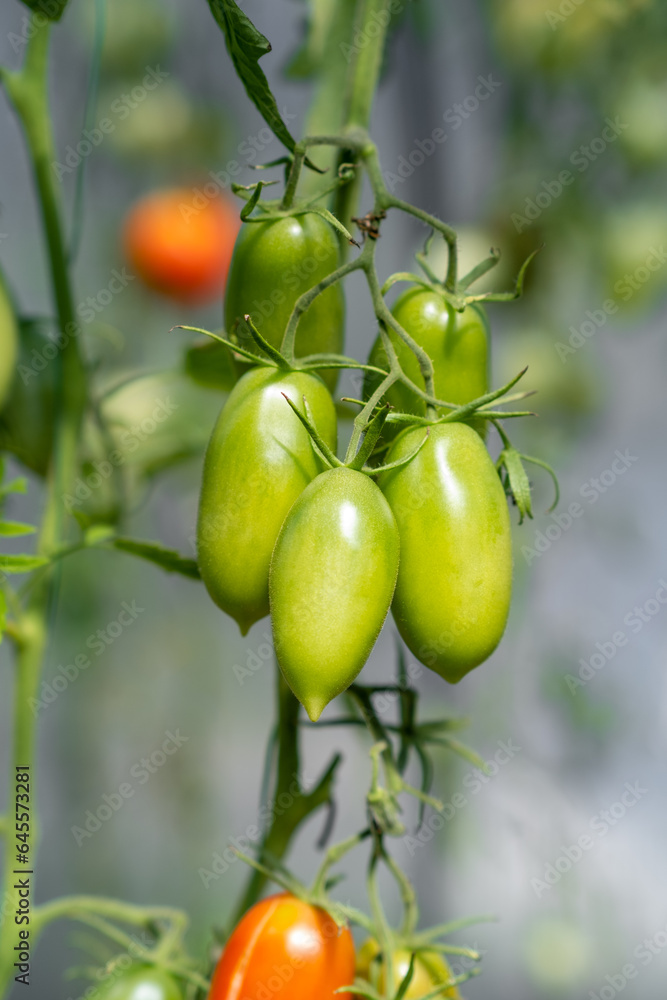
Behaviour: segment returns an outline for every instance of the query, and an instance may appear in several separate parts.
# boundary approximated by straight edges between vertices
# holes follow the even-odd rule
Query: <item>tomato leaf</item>
[[[43,16],[52,21],[59,21],[69,0],[23,0],[23,3],[35,13]]]
[[[259,60],[271,50],[271,44],[233,0],[207,0],[214,18],[224,34],[226,46],[237,73],[243,84],[248,95],[276,136],[290,152],[294,151],[295,141],[283,120],[265,75],[259,65]]]
[[[519,512],[519,525],[523,522],[525,516],[533,518],[530,482],[522,462],[522,457],[518,451],[511,446],[503,448],[497,462],[497,468],[504,467],[509,483],[509,490],[515,501]]]
[[[34,526],[20,522],[10,521],[0,521],[0,536],[11,537],[30,534],[34,533],[36,529]]]
[[[45,565],[50,561],[46,558],[37,556],[0,554],[0,572],[7,573],[26,573]]]
[[[155,564],[167,572],[175,572],[194,580],[201,580],[198,566],[196,561],[185,557],[173,550],[164,547],[158,543],[141,541],[120,537],[112,540],[111,545],[115,548]]]

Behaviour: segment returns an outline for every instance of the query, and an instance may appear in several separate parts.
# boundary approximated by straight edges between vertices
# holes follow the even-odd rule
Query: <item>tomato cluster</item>
[[[418,659],[453,684],[493,653],[505,628],[510,602],[512,567],[509,518],[505,489],[484,444],[482,418],[461,422],[437,422],[449,409],[440,406],[432,423],[425,420],[426,404],[408,385],[394,383],[385,400],[417,425],[385,424],[383,440],[388,451],[382,467],[353,460],[344,465],[335,457],[337,438],[336,410],[328,387],[313,367],[299,371],[299,356],[336,352],[341,347],[343,307],[340,283],[323,290],[300,317],[295,334],[295,356],[289,363],[276,353],[297,299],[338,267],[336,236],[330,225],[317,215],[304,214],[252,222],[242,227],[233,256],[225,306],[226,328],[246,360],[258,355],[262,364],[247,371],[235,385],[212,433],[205,460],[197,524],[200,573],[213,600],[237,621],[242,632],[270,612],[277,658],[285,678],[313,721],[327,704],[353,682],[369,656],[390,608],[404,642]],[[488,328],[482,311],[472,305],[457,313],[438,287],[414,285],[395,302],[393,316],[433,361],[436,398],[463,405],[488,391]],[[424,384],[414,352],[393,331],[389,337],[402,367],[418,389]],[[371,350],[370,365],[389,367],[385,349],[379,340]],[[382,376],[372,370],[365,379],[367,399]]]

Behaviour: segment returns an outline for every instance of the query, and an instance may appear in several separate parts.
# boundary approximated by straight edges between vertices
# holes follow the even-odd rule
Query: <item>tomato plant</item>
[[[198,549],[200,569],[210,595],[221,608],[235,617],[244,635],[253,623],[269,613],[269,566],[272,552],[282,524],[293,503],[322,468],[306,431],[296,419],[285,401],[284,394],[303,407],[304,396],[318,420],[325,438],[332,448],[336,448],[336,415],[331,395],[317,376],[296,372],[286,374],[260,367],[250,371],[239,381],[222,410],[208,446],[202,482],[198,524]]]
[[[118,3],[104,42],[104,3],[95,3],[93,53],[82,135],[59,162],[49,111],[50,41],[68,0],[30,0],[20,69],[0,69],[0,83],[23,131],[44,232],[53,303],[43,314],[26,313],[0,289],[0,446],[33,472],[41,525],[0,518],[0,537],[36,536],[34,550],[0,554],[0,620],[17,662],[11,779],[25,785],[35,765],[43,667],[49,658],[52,620],[71,575],[60,570],[68,558],[134,557],[183,578],[237,622],[243,635],[269,613],[274,643],[276,716],[269,733],[258,823],[200,872],[206,885],[238,856],[252,869],[239,898],[224,909],[231,934],[216,926],[206,940],[182,910],[80,895],[36,903],[33,886],[16,881],[16,866],[38,855],[38,825],[13,825],[13,803],[0,820],[3,845],[2,915],[30,911],[30,931],[9,920],[0,937],[0,994],[5,997],[13,978],[28,983],[31,950],[51,921],[81,922],[96,939],[83,943],[104,967],[82,966],[101,981],[104,1000],[267,1000],[271,996],[393,1000],[439,995],[459,1000],[458,985],[478,971],[480,952],[444,942],[457,923],[422,927],[417,894],[391,845],[407,835],[406,796],[425,809],[446,810],[432,794],[436,751],[444,747],[483,767],[474,751],[443,736],[461,720],[424,718],[404,647],[448,682],[457,683],[498,647],[509,612],[513,576],[508,498],[516,503],[520,521],[533,515],[525,461],[550,468],[513,447],[504,422],[529,414],[512,406],[526,394],[512,391],[523,373],[492,389],[486,304],[520,298],[534,246],[507,292],[476,285],[498,263],[498,250],[464,269],[453,227],[399,196],[369,129],[388,34],[402,22],[394,0],[337,0],[312,6],[306,39],[289,72],[318,77],[308,123],[295,138],[258,62],[272,47],[235,0],[208,0],[236,74],[267,126],[238,146],[262,172],[243,185],[235,158],[213,175],[217,183],[157,189],[128,209],[121,235],[129,265],[146,286],[178,302],[185,313],[151,370],[135,370],[155,348],[140,336],[155,301],[141,298],[127,338],[114,325],[126,306],[98,321],[112,285],[88,299],[74,288],[85,201],[86,159],[108,134],[116,150],[143,150],[175,181],[178,146],[193,160],[217,158],[223,115],[206,142],[190,144],[194,113],[180,81],[170,80],[154,99],[148,97],[168,73],[153,67],[129,93],[113,99],[125,71],[163,53],[173,30],[151,2]],[[303,729],[316,741],[328,725],[368,734],[367,782],[357,830],[332,845],[339,751],[312,781],[301,763]],[[144,502],[164,471],[177,469],[191,496],[200,485],[195,556],[125,532],[153,516]],[[425,279],[405,271],[382,275],[383,252],[397,214],[425,225],[426,247],[418,257]],[[344,353],[346,281],[352,276],[367,293],[377,339],[366,362]],[[308,889],[286,865],[296,834],[315,812],[327,810],[323,859]],[[395,672],[384,664],[375,684],[361,675],[391,608],[398,630]],[[367,900],[358,906],[336,899],[343,861],[351,851],[365,852]],[[220,300],[224,291],[222,331],[189,326],[186,306]],[[109,792],[73,836],[85,838],[124,795]],[[355,372],[363,398],[332,398],[341,369]],[[188,662],[193,718],[199,721],[203,688],[194,663]],[[387,915],[383,873],[398,890],[402,910],[397,923]],[[95,122],[99,85],[120,118]],[[0,485],[0,506],[27,487],[20,478]],[[454,978],[444,957],[451,953],[467,958],[466,972]],[[431,269],[429,253],[435,239],[445,274],[441,281]],[[276,140],[284,154],[255,164],[256,154]],[[194,332],[208,340],[185,341],[179,363],[162,357]],[[74,156],[77,171],[64,200],[61,182]],[[486,445],[487,429],[501,439],[495,464]],[[352,924],[367,940],[355,965]],[[387,292],[406,280],[410,287],[390,307]],[[192,526],[179,508],[179,525],[191,540]],[[12,587],[12,574],[33,574],[23,586]],[[284,892],[261,898],[269,881]],[[277,198],[264,190],[279,182],[285,176]],[[339,421],[346,448],[338,454]]]
[[[279,219],[246,223],[239,233],[233,254],[225,303],[225,326],[228,333],[236,333],[244,346],[254,348],[253,342],[244,331],[242,321],[244,315],[250,314],[257,328],[264,338],[275,347],[280,347],[287,322],[298,298],[335,270],[339,263],[338,241],[334,229],[324,220],[312,212]],[[341,284],[335,284],[318,296],[300,319],[296,332],[295,352],[297,357],[310,354],[340,352],[343,342],[344,302]],[[336,378],[329,372],[325,377],[333,387]]]
[[[489,389],[489,362],[488,323],[482,308],[472,305],[466,308],[463,313],[457,313],[438,290],[415,286],[402,294],[392,308],[392,314],[401,326],[431,358],[434,370],[434,390],[437,398],[459,404],[465,403],[484,395]],[[423,415],[426,411],[426,403],[405,385],[397,382],[386,395],[387,401],[403,412]],[[424,384],[417,357],[395,331],[390,330],[389,335],[403,369],[412,381],[423,390]],[[379,336],[373,346],[369,359],[370,364],[386,365],[387,355]],[[485,433],[486,423],[478,420],[473,426]],[[377,377],[366,379],[370,389],[378,384]]]
[[[453,684],[492,653],[502,637],[509,610],[512,576],[511,536],[506,497],[500,479],[481,439],[468,427],[457,423],[432,425],[428,441],[419,454],[402,468],[384,473],[380,481],[398,524],[401,543],[401,561],[392,612],[400,632],[415,657]],[[395,442],[388,456],[390,461],[409,453],[422,431],[406,430]]]
[[[182,992],[175,980],[168,974],[156,968],[144,967],[120,976],[112,981],[107,988],[103,984],[100,996],[106,1000],[182,1000]]]
[[[130,210],[124,223],[123,244],[130,264],[147,286],[176,300],[193,303],[215,299],[222,294],[229,268],[234,240],[239,226],[238,216],[230,202],[220,194],[202,199],[204,204],[195,201],[192,189],[168,189],[151,193],[138,201]]]
[[[307,487],[287,515],[273,553],[270,576],[270,601],[277,658],[285,678],[313,721],[317,719],[328,702],[348,687],[366,662],[389,609],[398,571],[399,541],[394,518],[378,487],[366,475],[350,469],[338,468],[322,473]]]
[[[235,1000],[240,997],[257,996],[262,989],[277,993],[284,990],[293,1000],[309,1000],[313,997],[320,997],[324,1000],[338,996],[351,1000],[351,993],[337,993],[340,988],[353,982],[355,971],[355,954],[352,936],[348,927],[339,928],[327,912],[284,892],[263,900],[248,911],[231,934],[214,974],[209,1000]]]
[[[418,1000],[433,993],[437,986],[452,981],[452,973],[445,959],[436,952],[420,952],[415,955],[412,976],[404,996],[405,1000]],[[357,957],[357,973],[363,979],[376,984],[379,991],[383,993],[386,986],[386,970],[378,943],[372,939],[368,939],[359,950]],[[410,969],[412,954],[406,949],[399,949],[394,952],[392,959],[393,982],[397,988],[405,979]],[[460,1000],[460,993],[455,986],[443,991],[440,995],[448,1000]]]

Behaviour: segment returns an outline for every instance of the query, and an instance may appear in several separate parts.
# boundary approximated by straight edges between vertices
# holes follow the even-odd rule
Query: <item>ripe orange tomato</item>
[[[208,1000],[234,1000],[281,995],[290,1000],[334,1000],[334,990],[353,983],[355,975],[355,954],[352,936],[348,928],[340,929],[326,912],[287,893],[282,893],[267,898],[254,905],[239,922],[228,941],[216,969]],[[335,994],[343,1000],[352,1000],[350,993]]]
[[[174,188],[154,192],[139,200],[130,210],[126,218],[123,231],[124,250],[131,266],[148,287],[182,302],[205,302],[221,296],[226,280],[234,244],[240,225],[239,215],[234,204],[220,194],[208,199],[191,189]]]

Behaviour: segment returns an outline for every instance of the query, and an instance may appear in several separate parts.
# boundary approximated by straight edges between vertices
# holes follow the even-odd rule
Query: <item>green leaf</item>
[[[48,564],[49,560],[44,557],[24,555],[16,555],[0,554],[0,572],[7,573],[25,573]]]
[[[25,478],[21,477],[1,486],[0,489],[0,502],[8,495],[14,493],[26,493],[27,489],[27,481]]]
[[[31,525],[19,522],[11,521],[0,521],[0,536],[10,537],[31,534],[35,532],[36,528]]]
[[[42,15],[52,21],[59,21],[69,0],[23,0],[23,3],[28,7],[36,14]]]
[[[525,516],[533,519],[530,482],[522,461],[522,455],[510,445],[502,451],[497,463],[498,467],[503,466],[507,473],[510,491],[516,503],[519,513],[519,525],[523,522]]]
[[[93,547],[110,540],[116,534],[116,529],[111,525],[100,523],[88,528],[84,531],[84,544],[88,547]]]
[[[227,48],[237,73],[243,84],[248,95],[276,136],[290,152],[294,151],[295,141],[281,117],[276,101],[270,89],[267,79],[259,65],[259,60],[271,50],[271,44],[233,0],[208,0],[213,17],[223,32]]]
[[[195,560],[184,557],[175,551],[164,547],[158,543],[141,541],[121,537],[114,539],[111,543],[113,547],[158,565],[167,572],[174,572],[195,580],[201,580],[198,566]]]

